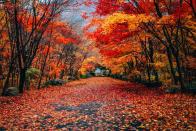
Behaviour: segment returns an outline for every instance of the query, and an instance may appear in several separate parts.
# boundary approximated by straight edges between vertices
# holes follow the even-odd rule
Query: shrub
[[[80,74],[80,78],[84,79],[88,77],[87,76],[86,74],[82,74],[81,76]]]
[[[178,85],[172,85],[166,89],[165,92],[168,93],[175,93],[180,92],[180,86]]]
[[[60,86],[64,84],[66,82],[64,80],[60,79],[53,79],[48,81],[43,85],[46,86],[50,86],[48,85],[55,86]]]
[[[17,96],[19,93],[19,89],[16,87],[8,87],[5,93],[5,96]]]
[[[143,84],[146,85],[148,87],[154,88],[162,86],[162,82],[158,81],[154,81],[148,82],[148,81]]]
[[[31,68],[27,70],[26,73],[26,78],[29,79],[33,79],[39,76],[40,74],[40,70],[36,68]]]
[[[25,80],[26,78],[26,84],[28,90],[30,86],[30,82],[34,79],[40,76],[40,70],[36,68],[29,68],[26,72],[26,76]]]
[[[196,81],[192,81],[191,83],[187,83],[186,86],[186,88],[187,92],[191,93],[196,94]]]

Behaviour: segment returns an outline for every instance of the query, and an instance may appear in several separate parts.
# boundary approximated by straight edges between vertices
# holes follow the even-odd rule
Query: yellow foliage
[[[158,62],[154,63],[155,70],[156,68],[157,70],[160,69],[164,68],[166,65],[165,63],[161,62]]]
[[[134,70],[131,72],[133,76],[136,76],[141,74],[140,71],[139,71],[135,69],[136,70]]]
[[[134,58],[132,58],[134,57],[130,54],[123,56],[118,59],[118,60],[120,63],[124,63],[128,62],[132,60],[132,62]]]
[[[152,38],[153,36],[150,34],[145,32],[141,32],[138,36],[139,36],[140,40],[144,41],[148,39],[148,38]]]
[[[124,0],[117,0],[117,3],[121,4],[124,3]]]
[[[159,25],[168,24],[175,24],[175,20],[174,16],[170,15],[166,15],[164,16],[158,20],[157,24]]]
[[[94,64],[95,62],[96,64],[97,58],[93,56],[91,57],[89,57],[84,60],[80,69],[79,70],[81,74],[86,74],[86,72],[87,72],[89,68],[92,69]]]
[[[93,56],[91,57],[90,57],[84,60],[83,64],[85,64],[91,62],[96,62],[96,58]]]
[[[113,31],[117,25],[117,24],[121,24],[126,23],[128,24],[128,27],[130,31],[134,31],[138,29],[139,25],[139,24],[144,23],[151,22],[155,20],[156,19],[152,16],[147,16],[143,14],[136,15],[126,14],[122,12],[118,12],[116,13],[112,13],[114,14],[110,15],[104,19],[101,27],[103,28],[104,32],[105,33],[109,33]]]
[[[193,19],[191,18],[193,17],[187,16],[186,20],[187,20],[185,24],[186,27],[190,29],[191,33],[193,33],[194,36],[196,36],[196,21]],[[194,43],[193,46],[194,44],[195,46],[195,41],[194,41],[190,43]]]

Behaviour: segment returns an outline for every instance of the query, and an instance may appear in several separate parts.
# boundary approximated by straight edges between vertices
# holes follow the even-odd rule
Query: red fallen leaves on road
[[[82,80],[71,82],[61,87],[52,87],[39,90],[34,90],[27,92],[20,96],[14,97],[0,97],[0,129],[18,130],[27,129],[52,129],[50,130],[59,129],[63,130],[65,129],[94,130],[96,129],[101,130],[112,129],[110,130],[140,129],[161,130],[165,129],[178,130],[192,130],[196,129],[195,124],[195,97],[183,94],[165,94],[157,89],[149,89],[141,85],[108,78],[91,78]]]

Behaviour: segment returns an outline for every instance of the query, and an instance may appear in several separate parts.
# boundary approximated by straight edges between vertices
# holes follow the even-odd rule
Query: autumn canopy
[[[116,102],[120,101],[123,109],[117,116],[122,113],[124,118],[116,118],[111,122],[106,121],[104,117],[107,127],[103,126],[103,130],[109,129],[109,125],[115,125],[114,130],[132,129],[138,130],[142,129],[163,130],[170,127],[174,130],[194,130],[192,121],[194,115],[193,108],[195,98],[188,95],[196,93],[196,0],[0,0],[0,95],[0,120],[0,131],[5,128],[1,128],[5,123],[6,129],[15,130],[26,129],[24,128],[35,129],[36,124],[32,126],[25,126],[25,120],[29,119],[33,115],[32,121],[38,124],[38,130],[47,129],[69,129],[66,124],[53,126],[58,123],[56,117],[61,118],[63,114],[55,114],[55,111],[65,111],[66,117],[62,119],[69,123],[68,114],[75,111],[80,115],[83,114],[85,119],[90,118],[95,122],[94,116],[100,107],[106,104],[106,110],[112,107],[111,101]],[[16,120],[14,112],[21,113],[31,108],[36,99],[42,101],[34,108],[40,112],[35,115],[31,109],[27,119],[22,117],[21,123]],[[172,110],[168,111],[172,107],[187,110],[181,114],[182,119],[179,114],[175,114],[173,119],[166,117],[175,111]],[[41,119],[51,119],[48,127],[39,121]],[[129,108],[137,108],[134,110],[127,110],[131,100],[134,106]],[[14,111],[17,101],[21,110]],[[50,108],[44,114],[41,106]],[[54,113],[47,116],[50,118],[40,118],[50,112]],[[133,116],[129,118],[124,114],[132,112]],[[82,125],[90,125],[89,122],[83,122]],[[29,103],[22,108],[21,103]],[[175,95],[167,95],[167,93],[178,93]],[[152,109],[152,116],[147,108]],[[78,126],[77,122],[70,125]],[[7,116],[3,115],[5,112],[9,112]],[[97,130],[96,125],[91,130]],[[121,119],[120,124],[115,121]],[[10,119],[16,122],[9,123]],[[152,105],[151,100],[155,101]],[[166,102],[171,99],[170,103]],[[115,107],[119,104],[114,104]],[[74,101],[71,100],[72,96]],[[191,106],[188,105],[189,101]]]

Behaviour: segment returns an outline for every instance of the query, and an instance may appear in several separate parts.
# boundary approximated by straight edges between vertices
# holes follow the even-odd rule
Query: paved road
[[[12,130],[75,130],[101,131],[110,130],[142,130],[185,129],[194,129],[195,116],[194,111],[194,104],[195,100],[193,96],[179,95],[181,96],[175,95],[164,94],[160,91],[155,89],[148,89],[140,84],[130,83],[110,78],[96,77],[97,78],[92,78],[71,82],[61,87],[53,87],[24,93],[24,95],[18,97],[8,98],[0,97],[0,131],[5,129]]]

